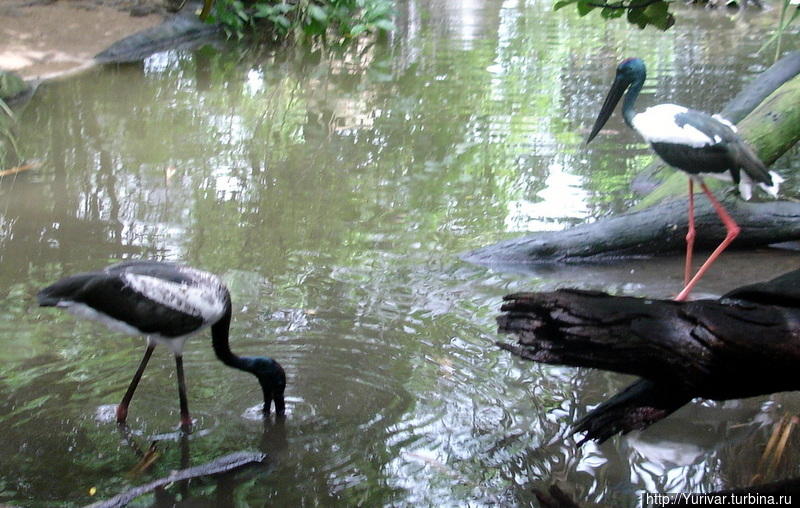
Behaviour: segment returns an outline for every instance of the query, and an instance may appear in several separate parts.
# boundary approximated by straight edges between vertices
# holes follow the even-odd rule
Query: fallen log
[[[110,499],[91,504],[86,508],[113,508],[126,506],[135,498],[172,483],[192,479],[222,474],[238,470],[244,467],[261,464],[265,461],[266,455],[262,453],[248,452],[237,452],[219,458],[211,462],[185,469],[174,471],[168,476],[129,490]]]
[[[743,119],[749,114],[770,95],[782,85],[800,73],[800,51],[793,51],[784,56],[748,84],[720,111],[720,115],[732,122],[737,123]]]
[[[614,216],[592,223],[578,225],[563,231],[541,232],[507,240],[462,254],[464,261],[490,266],[507,265],[526,265],[546,263],[575,263],[602,262],[624,258],[644,257],[684,251],[685,247],[687,199],[665,202],[643,210]],[[760,202],[746,202],[729,196],[721,201],[741,228],[740,235],[729,249],[749,248],[800,239],[800,203],[784,201]],[[725,229],[707,200],[696,200],[696,224],[699,231],[695,243],[696,249],[713,249],[725,236]]]
[[[96,62],[105,64],[112,63],[127,63],[141,61],[155,53],[173,49],[192,49],[210,41],[218,40],[222,31],[221,26],[217,24],[206,23],[196,16],[196,10],[200,5],[196,2],[192,2],[179,12],[169,18],[159,25],[139,32],[116,42],[93,58]]]
[[[674,197],[686,193],[686,175],[677,172],[645,198],[633,211],[562,231],[537,232],[464,253],[461,257],[466,261],[486,265],[597,262],[626,257],[641,257],[682,252],[687,228],[687,199]],[[800,139],[800,75],[796,75],[772,93],[739,124],[740,134],[767,164],[773,162]],[[800,204],[788,201],[749,203],[730,195],[723,202],[743,229],[730,248],[750,248],[800,239],[796,225]],[[702,198],[695,201],[702,207],[698,212],[697,222],[699,249],[714,248],[725,237],[718,218]],[[788,60],[789,71],[771,81],[776,84],[789,73],[797,71],[799,55]]]
[[[800,361],[800,270],[795,270],[770,281],[741,287],[715,300],[700,300],[688,302],[612,296],[605,293],[567,289],[553,292],[512,294],[505,297],[498,320],[499,332],[516,335],[518,344],[497,343],[503,348],[523,358],[541,363],[598,368],[637,376],[641,379],[593,410],[576,425],[575,432],[586,432],[581,444],[590,439],[602,441],[615,434],[643,428],[662,419],[695,397],[725,400],[800,389],[796,368]]]

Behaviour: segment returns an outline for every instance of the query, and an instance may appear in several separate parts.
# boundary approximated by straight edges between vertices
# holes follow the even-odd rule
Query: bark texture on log
[[[670,254],[684,251],[687,228],[687,199],[666,202],[641,211],[626,213],[561,231],[540,232],[504,241],[468,252],[461,256],[465,261],[486,265],[526,265],[544,263],[574,263],[601,262],[625,258]],[[749,248],[800,239],[800,203],[777,201],[757,203],[728,198],[722,202],[742,229],[739,237],[731,244],[730,249]],[[695,245],[696,249],[712,249],[725,238],[725,228],[706,199],[700,197],[696,202],[696,225],[698,232]]]
[[[771,94],[782,85],[800,73],[800,51],[793,51],[784,56],[746,85],[744,89],[731,100],[721,111],[720,115],[732,122],[737,123],[744,118],[758,106]]]
[[[126,506],[136,498],[172,483],[187,480],[218,475],[240,470],[245,467],[263,464],[266,459],[266,455],[258,452],[235,452],[210,462],[186,469],[174,471],[168,476],[138,487],[133,488],[110,499],[91,504],[86,508],[114,508]]]
[[[800,358],[800,269],[769,281],[739,288],[718,299],[685,302],[614,296],[599,292],[569,290],[541,293],[521,293],[506,296],[498,320],[499,332],[515,334],[518,344],[497,344],[523,358],[542,363],[600,368],[643,378],[589,413],[577,426],[576,431],[585,431],[587,439],[605,440],[616,433],[643,428],[665,417],[695,397],[722,400],[800,389],[800,377],[796,373]]]

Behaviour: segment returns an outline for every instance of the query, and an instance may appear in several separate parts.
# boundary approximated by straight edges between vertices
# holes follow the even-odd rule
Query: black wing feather
[[[691,174],[712,173],[723,173],[729,169],[733,180],[738,185],[740,178],[739,170],[743,170],[753,181],[771,186],[773,182],[765,165],[741,139],[730,126],[703,112],[695,110],[675,115],[675,121],[680,128],[687,124],[701,132],[716,143],[701,147],[694,147],[670,143],[652,143],[653,150],[669,164]]]
[[[156,334],[166,337],[176,337],[190,334],[203,326],[202,316],[188,314],[171,308],[150,299],[126,285],[125,281],[120,277],[121,273],[129,270],[107,270],[109,271],[79,274],[65,278],[42,290],[36,295],[40,306],[55,306],[62,302],[73,302],[86,305],[98,312],[136,328],[143,334]],[[147,262],[140,267],[146,269]],[[156,269],[155,264],[150,267]]]

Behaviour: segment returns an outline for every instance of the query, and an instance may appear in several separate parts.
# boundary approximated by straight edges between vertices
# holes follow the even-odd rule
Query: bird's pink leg
[[[739,227],[733,219],[713,195],[708,188],[705,183],[701,181],[701,186],[704,192],[708,197],[726,229],[727,233],[725,238],[703,264],[694,276],[674,300],[676,301],[684,301],[711,265],[728,246],[738,235],[740,231]]]
[[[155,343],[148,342],[146,350],[123,398],[116,410],[116,421],[121,424],[125,422],[127,417],[128,409],[130,403],[152,353],[155,347]]]
[[[193,424],[188,410],[188,405],[186,391],[184,372],[182,359],[182,355],[176,354],[175,358],[178,380],[179,396],[181,419],[181,428],[184,430],[189,430]]]
[[[688,198],[688,230],[685,238],[686,242],[686,254],[684,274],[684,287],[688,285],[691,278],[692,267],[693,249],[695,237],[694,197],[693,184],[694,182],[692,178],[688,178],[688,189],[689,193]]]

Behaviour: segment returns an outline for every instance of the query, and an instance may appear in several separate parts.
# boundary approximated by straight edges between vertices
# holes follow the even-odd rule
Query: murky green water
[[[223,506],[532,504],[531,488],[557,481],[578,499],[613,506],[633,506],[641,491],[696,491],[749,483],[774,419],[800,406],[794,394],[720,405],[694,404],[644,433],[577,450],[569,428],[586,410],[626,384],[627,377],[589,370],[536,366],[497,349],[494,319],[503,293],[569,285],[664,297],[680,289],[680,260],[670,258],[609,266],[503,274],[460,262],[457,254],[524,231],[561,228],[624,209],[632,200],[626,182],[649,161],[649,153],[617,117],[589,151],[581,144],[620,58],[635,54],[646,59],[651,74],[642,103],[671,101],[716,111],[765,65],[756,51],[774,25],[772,14],[738,17],[701,10],[684,11],[675,30],[665,33],[551,11],[550,1],[464,2],[433,0],[403,5],[397,34],[384,43],[337,52],[209,50],[154,56],[141,65],[102,69],[43,87],[21,114],[19,136],[25,157],[42,161],[38,169],[0,180],[0,458],[0,503],[28,506],[82,505],[240,449],[270,453],[269,467],[218,481],[176,486],[139,504],[168,503],[176,495]],[[183,444],[176,438],[177,402],[172,356],[158,348],[131,408],[131,435],[124,439],[100,408],[119,401],[143,349],[141,339],[119,336],[51,309],[35,308],[32,296],[38,288],[66,274],[136,257],[182,261],[223,275],[234,297],[233,348],[241,354],[270,354],[288,369],[288,416],[283,424],[256,422],[245,414],[261,397],[252,377],[226,368],[215,359],[206,334],[189,342],[185,354],[190,406],[199,429]],[[796,267],[796,252],[730,254],[700,290],[719,292]],[[134,471],[142,453],[156,439],[160,456],[146,472]],[[754,255],[768,269],[753,271]]]

